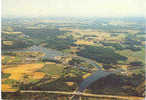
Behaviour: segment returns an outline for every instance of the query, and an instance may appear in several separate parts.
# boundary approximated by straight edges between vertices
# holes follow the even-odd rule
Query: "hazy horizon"
[[[108,17],[119,17],[136,16],[140,16],[145,17],[146,15],[144,12],[145,10],[146,12],[146,1],[144,0],[101,0],[77,0],[36,0],[3,0],[2,3],[2,17],[8,17],[13,16],[11,17],[18,16],[36,17],[59,16],[85,16]]]

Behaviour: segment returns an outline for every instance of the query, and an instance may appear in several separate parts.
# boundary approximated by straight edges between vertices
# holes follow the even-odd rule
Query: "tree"
[[[131,64],[129,65],[136,66],[143,66],[143,63],[140,61],[134,61],[129,63]]]
[[[90,46],[84,46],[84,48],[83,48],[78,52],[76,53],[80,56],[81,56],[95,60],[98,62],[104,63],[107,64],[114,64],[118,62],[120,60],[124,61],[127,60],[127,57],[126,57],[114,52],[115,51],[111,48],[100,47]]]

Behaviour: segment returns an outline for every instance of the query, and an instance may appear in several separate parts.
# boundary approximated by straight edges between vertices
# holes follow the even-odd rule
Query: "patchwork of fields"
[[[36,21],[28,18],[24,19],[18,18],[17,21],[13,19],[6,19],[3,21],[2,34],[2,92],[6,92],[24,90],[40,90],[45,91],[49,90],[56,91],[74,91],[80,87],[81,82],[90,76],[94,73],[99,70],[108,71],[115,71],[121,69],[122,72],[110,74],[109,76],[103,77],[97,80],[92,83],[86,88],[85,92],[92,93],[106,94],[123,95],[143,96],[144,88],[140,88],[144,86],[144,82],[145,52],[145,33],[142,19],[136,18],[132,21],[130,18],[112,19],[101,18],[100,20],[95,18],[94,19],[90,18],[87,20],[79,18],[71,18],[75,21],[70,20],[70,21],[65,18],[60,19],[56,18],[52,19],[43,18]]]

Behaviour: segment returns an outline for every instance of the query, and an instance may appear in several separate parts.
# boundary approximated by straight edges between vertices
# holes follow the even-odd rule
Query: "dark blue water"
[[[111,74],[113,72],[107,72],[102,70],[98,70],[100,71],[97,71],[93,74],[85,79],[80,85],[78,90],[76,91],[82,92],[92,83],[99,79],[103,77],[105,77]]]
[[[94,66],[99,70],[97,71],[90,76],[88,77],[84,80],[83,81],[79,86],[78,90],[76,91],[81,92],[82,92],[89,86],[94,82],[100,79],[109,75],[113,73],[121,72],[122,70],[121,69],[114,71],[106,71],[102,70],[102,68],[93,61],[88,60],[89,63],[90,61],[90,64]]]

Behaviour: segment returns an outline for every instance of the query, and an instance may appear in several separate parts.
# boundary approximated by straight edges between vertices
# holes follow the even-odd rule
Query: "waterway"
[[[91,75],[85,79],[81,83],[79,86],[78,90],[76,91],[81,92],[82,92],[89,86],[94,82],[99,79],[107,76],[113,73],[119,72],[119,70],[113,71],[112,72],[108,71],[104,71],[101,66],[97,65],[96,62],[87,58],[82,57],[78,56],[76,56],[83,60],[89,63],[97,68],[97,71],[95,72]],[[41,52],[45,54],[44,58],[54,59],[54,57],[60,56],[64,56],[69,55],[64,53],[63,53],[59,51],[53,49],[45,48],[41,46],[34,46],[36,45],[32,46],[32,47],[21,50],[17,50],[16,52],[24,52],[28,51],[35,52]]]

